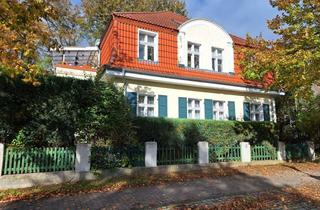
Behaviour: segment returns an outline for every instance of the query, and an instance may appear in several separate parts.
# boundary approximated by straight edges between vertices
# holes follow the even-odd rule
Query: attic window
[[[188,67],[190,68],[194,68],[199,69],[200,52],[199,50],[200,46],[199,44],[195,44],[195,43],[188,42],[188,57],[187,59],[188,63]]]
[[[138,56],[139,60],[142,60],[156,62],[158,61],[158,37],[157,33],[152,32],[144,30],[139,29],[138,36],[139,37],[138,44]]]
[[[212,51],[212,69],[213,71],[222,72],[223,70],[223,50],[218,48],[214,48],[213,46]]]

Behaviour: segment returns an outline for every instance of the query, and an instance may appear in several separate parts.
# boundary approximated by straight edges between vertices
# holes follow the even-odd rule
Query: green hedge
[[[133,124],[136,129],[137,137],[140,142],[155,141],[162,145],[193,145],[200,141],[208,141],[209,143],[223,145],[231,145],[241,141],[248,141],[253,144],[259,144],[264,141],[268,141],[272,144],[276,145],[278,134],[274,123],[270,122],[249,122],[227,121],[201,120],[179,119],[157,118],[143,118],[139,117],[133,120]]]
[[[123,148],[131,144],[134,138],[131,120],[129,113],[129,109],[122,91],[115,87],[112,82],[98,82],[91,80],[83,80],[72,78],[49,76],[44,76],[39,79],[41,86],[35,86],[23,82],[21,78],[11,79],[0,74],[0,141],[18,146],[36,147],[59,146],[71,146],[75,144],[75,141],[97,141],[101,139],[104,141],[110,140],[115,145]]]

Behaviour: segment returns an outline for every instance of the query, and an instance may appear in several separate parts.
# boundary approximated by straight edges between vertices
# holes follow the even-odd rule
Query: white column
[[[240,148],[241,158],[241,162],[251,162],[251,150],[250,143],[248,142],[240,142]]]
[[[157,142],[145,142],[145,166],[148,167],[157,167]]]
[[[197,143],[198,147],[198,163],[201,164],[208,164],[209,162],[209,151],[208,142],[204,141],[202,141]]]
[[[285,161],[286,160],[286,156],[285,143],[280,141],[279,140],[278,144],[277,159],[281,161]]]
[[[315,149],[314,142],[308,141],[306,142],[308,146],[308,153],[309,157],[312,161],[315,160],[316,156],[315,158]]]
[[[3,165],[4,161],[4,154],[5,156],[4,151],[4,144],[2,143],[0,143],[0,176],[2,176]]]
[[[90,170],[90,164],[91,148],[91,144],[86,144],[82,143],[76,145],[76,154],[75,167],[75,171],[78,172],[89,172]]]

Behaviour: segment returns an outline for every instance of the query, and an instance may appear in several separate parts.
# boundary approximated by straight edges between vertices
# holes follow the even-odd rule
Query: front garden
[[[19,78],[14,79],[1,75],[0,80],[0,141],[5,144],[3,170],[2,174],[14,174],[74,170],[75,160],[75,148],[77,143],[88,143],[92,144],[91,153],[91,169],[105,169],[144,166],[145,162],[145,142],[153,141],[158,143],[157,160],[157,165],[183,164],[198,163],[198,153],[197,142],[204,141],[209,143],[209,162],[235,162],[240,161],[240,142],[249,142],[251,146],[251,154],[252,160],[277,160],[276,149],[278,140],[278,133],[277,124],[270,122],[247,122],[156,118],[133,118],[122,89],[116,88],[112,81],[103,82],[51,76],[44,76],[39,79],[40,85],[36,87],[25,83]],[[287,158],[292,159],[300,159],[306,154],[304,150],[296,152],[300,145],[287,147]]]

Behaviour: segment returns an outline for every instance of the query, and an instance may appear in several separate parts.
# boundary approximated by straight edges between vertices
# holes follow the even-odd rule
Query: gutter
[[[284,92],[272,91],[266,91],[260,88],[254,88],[246,86],[239,86],[227,84],[209,82],[207,81],[191,80],[174,77],[166,77],[158,75],[149,74],[143,73],[143,74],[132,71],[125,69],[109,69],[105,68],[105,75],[113,77],[118,77],[136,80],[142,81],[146,81],[162,83],[176,85],[180,85],[184,86],[204,88],[211,89],[219,90],[230,91],[245,93],[261,94],[277,96],[282,96],[286,94]]]

